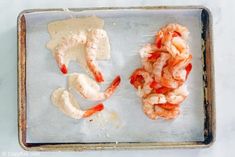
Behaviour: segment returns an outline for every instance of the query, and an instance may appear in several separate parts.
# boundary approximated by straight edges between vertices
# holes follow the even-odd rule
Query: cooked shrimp
[[[86,110],[81,110],[80,106],[77,101],[75,97],[70,93],[66,90],[62,88],[58,88],[60,89],[56,89],[52,94],[52,100],[53,104],[59,108],[62,112],[68,116],[69,116],[75,119],[79,119],[88,117],[98,112],[103,110],[104,107],[103,104],[98,104],[93,107],[90,108]]]
[[[142,98],[143,108],[144,113],[151,119],[156,119],[160,117],[167,119],[171,119],[176,117],[180,114],[179,106],[185,99],[188,95],[188,92],[185,86],[183,85],[187,78],[192,68],[191,59],[192,61],[192,56],[189,52],[189,47],[186,41],[188,37],[189,33],[188,29],[178,24],[168,24],[159,31],[156,36],[155,44],[147,44],[139,51],[141,58],[143,68],[136,69],[130,78],[130,82],[138,91],[138,95]]]
[[[172,109],[165,109],[157,105],[155,105],[154,108],[155,114],[160,117],[167,119],[172,119],[176,118],[179,114],[180,112],[179,107],[176,107]]]
[[[166,53],[161,53],[160,56],[153,65],[153,72],[155,80],[155,81],[160,82],[162,77],[162,70],[164,66],[166,63],[166,62],[170,57],[170,55]]]
[[[149,118],[154,120],[158,118],[158,116],[155,112],[154,105],[153,105],[147,101],[146,102],[144,98],[142,107],[144,112],[147,117],[149,117]]]
[[[55,51],[54,56],[57,63],[60,69],[63,74],[67,74],[68,68],[67,68],[70,61],[71,60],[76,57],[71,55],[73,54],[68,54],[67,51],[72,48],[80,44],[85,44],[87,39],[86,40],[86,36],[84,32],[79,32],[81,33],[71,35],[67,38],[63,38],[61,43],[55,48]]]
[[[163,52],[167,52],[166,50],[157,48],[154,44],[146,44],[141,50],[140,48],[139,54],[140,52],[141,60],[142,64],[145,70],[150,73],[153,71],[153,64],[160,56],[162,51]]]
[[[140,97],[142,97],[148,94],[152,91],[152,88],[150,86],[153,81],[153,79],[149,73],[145,70],[143,68],[139,68],[134,71],[130,77],[130,83],[139,91],[137,92]]]
[[[164,95],[162,94],[152,94],[147,97],[148,98],[143,99],[143,110],[146,115],[151,119],[157,119],[158,117],[162,117],[166,119],[171,119],[176,117],[179,113],[179,108],[176,104],[174,107],[169,108],[169,104],[167,109],[165,104],[165,108],[161,107],[162,104],[162,106],[166,103],[166,99]]]
[[[163,104],[167,102],[166,98],[164,94],[149,94],[151,95],[147,95],[149,96],[144,100],[147,101],[151,104],[154,105],[159,104]]]
[[[104,100],[108,98],[112,95],[119,85],[121,80],[120,76],[117,76],[105,91],[103,92],[100,91],[100,86],[97,84],[98,83],[86,75],[81,73],[73,73],[75,74],[70,74],[69,77],[68,82],[69,80],[69,87],[72,88],[76,89],[77,92],[81,94],[84,98],[94,101],[99,101]]]
[[[157,50],[157,47],[153,44],[147,44],[142,48],[141,48],[139,52],[141,57],[141,61],[143,66],[146,71],[151,72],[152,72],[152,62],[151,64],[148,60],[148,56],[149,57],[151,56],[149,55]]]
[[[106,42],[108,46],[109,44],[109,40],[107,34],[104,30],[100,29],[92,29],[87,33],[89,33],[89,37],[87,41],[86,48],[86,58],[87,64],[92,73],[94,77],[97,82],[103,82],[104,80],[103,76],[96,62],[95,62],[98,51],[100,51],[99,44],[101,41],[105,41],[105,44]],[[110,50],[110,47],[109,48]]]
[[[178,81],[173,78],[171,73],[169,69],[169,67],[165,67],[164,69],[163,67],[163,74],[160,82],[162,86],[169,88],[174,89],[178,88],[183,82]]]
[[[190,72],[192,67],[190,69],[186,68],[190,63],[192,59],[192,55],[189,55],[189,57],[180,61],[175,65],[174,65],[171,67],[172,73],[173,78],[177,80],[185,81],[189,72]]]
[[[183,102],[188,95],[189,94],[185,85],[183,85],[178,88],[168,93],[167,93],[166,97],[167,101],[168,102],[172,104],[179,104]]]
[[[155,44],[156,44],[158,48],[166,48],[173,57],[177,57],[182,58],[186,57],[190,54],[188,53],[189,49],[187,43],[184,41],[188,38],[189,32],[187,28],[182,26],[178,24],[168,24],[168,25],[162,28],[161,29],[156,36],[156,39]]]
[[[160,39],[162,39],[161,43],[158,45],[162,46],[166,40],[164,40],[169,38],[165,38],[170,36],[172,37],[170,38],[175,37],[182,37],[182,39],[186,40],[188,39],[189,31],[186,27],[183,26],[178,24],[172,23],[173,24],[169,24],[161,28],[159,32],[157,33],[156,37],[156,41],[155,41],[156,43],[159,42]],[[158,48],[160,48],[159,46]]]

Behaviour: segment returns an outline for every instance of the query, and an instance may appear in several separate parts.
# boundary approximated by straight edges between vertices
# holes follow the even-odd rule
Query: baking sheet
[[[121,11],[117,10],[111,11],[93,10],[78,12],[52,12],[32,13],[26,14],[26,50],[27,54],[26,63],[27,117],[27,126],[26,139],[27,143],[65,143],[74,142],[78,143],[97,142],[171,142],[200,141],[204,141],[204,114],[202,69],[201,36],[201,10],[174,10],[129,10]],[[104,102],[106,110],[88,119],[80,120],[75,120],[66,116],[53,105],[50,100],[50,96],[53,90],[59,87],[66,87],[66,77],[60,74],[59,70],[50,51],[46,48],[46,44],[50,39],[47,29],[47,24],[52,21],[83,16],[95,15],[105,20],[105,29],[109,35],[111,46],[111,59],[108,61],[98,61],[101,68],[104,73],[106,80],[102,87],[106,87],[117,74],[121,74],[122,82],[120,87],[110,99]],[[141,103],[134,90],[129,83],[128,79],[133,70],[141,65],[138,51],[145,43],[153,41],[154,34],[159,28],[168,23],[173,22],[179,23],[189,28],[190,32],[189,44],[193,55],[193,69],[187,83],[190,94],[181,106],[181,114],[177,119],[168,121],[159,119],[154,121],[147,118],[142,111],[141,107]],[[75,63],[71,63],[69,69],[72,72],[86,72]],[[81,105],[85,108],[94,103],[85,100],[76,95]]]

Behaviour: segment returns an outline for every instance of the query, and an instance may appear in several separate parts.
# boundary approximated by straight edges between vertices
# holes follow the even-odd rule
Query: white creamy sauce
[[[47,48],[50,49],[54,56],[55,51],[56,52],[57,47],[64,41],[62,40],[67,40],[73,36],[73,35],[81,33],[85,35],[87,39],[89,39],[91,34],[88,30],[95,29],[103,29],[104,25],[104,21],[101,19],[97,17],[93,16],[89,17],[79,18],[73,18],[65,20],[55,21],[48,24],[48,31],[50,35],[51,39],[47,44]],[[85,56],[85,52],[86,44],[76,44],[78,45],[72,47],[67,50],[66,51],[65,63],[67,63],[71,60],[73,60],[77,62],[84,68],[88,71],[89,71],[88,67],[87,66]],[[99,41],[97,49],[98,49],[96,56],[97,61],[98,60],[102,60],[109,59],[110,57],[110,47],[109,40],[105,39]]]
[[[68,91],[62,88],[59,88],[52,92],[51,99],[54,105],[58,107],[63,113],[70,117],[75,119],[79,119],[82,118],[82,113],[83,115],[84,111],[80,110],[80,107],[75,97]]]
[[[80,64],[84,68],[89,72],[87,65],[85,56],[86,50],[86,41],[91,38],[90,30],[99,29],[103,29],[104,25],[104,21],[98,17],[92,16],[93,17],[77,18],[73,18],[65,20],[57,21],[52,22],[48,24],[48,31],[50,35],[51,39],[47,44],[47,48],[51,51],[53,55],[58,52],[58,48],[59,49],[65,50],[66,55],[64,55],[62,59],[63,59],[64,63],[68,65],[69,61],[73,60]],[[79,105],[75,97],[67,90],[62,88],[58,88],[52,93],[51,98],[53,104],[59,108],[62,112],[68,116],[76,119],[80,119],[84,111],[81,110]],[[81,79],[78,81],[83,83],[89,85],[86,92],[87,94],[88,92],[90,97],[94,97],[100,90],[100,86],[92,79],[88,76],[84,74],[68,74],[68,83],[70,88],[75,88],[77,85],[77,79]],[[106,60],[110,58],[110,46],[108,38],[105,38],[98,41],[97,47],[97,54],[95,54],[97,60]],[[80,42],[79,39],[84,39],[85,42]],[[66,46],[68,42],[71,45]]]

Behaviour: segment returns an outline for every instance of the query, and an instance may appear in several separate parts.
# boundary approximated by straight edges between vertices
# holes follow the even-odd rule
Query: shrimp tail
[[[110,85],[105,91],[105,95],[106,99],[111,96],[119,85],[121,81],[121,77],[118,75],[113,81]]]
[[[98,112],[103,110],[104,109],[104,105],[101,103],[102,104],[97,104],[97,105],[85,111],[82,117],[85,118],[90,116]]]
[[[186,69],[186,78],[187,80],[188,76],[192,69],[192,64],[190,63],[186,66],[185,71]]]
[[[61,68],[60,66],[60,70],[63,74],[67,74],[68,71],[66,65],[64,64],[62,64]]]

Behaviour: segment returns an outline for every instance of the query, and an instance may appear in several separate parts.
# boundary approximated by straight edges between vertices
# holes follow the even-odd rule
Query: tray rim
[[[109,143],[41,143],[26,143],[26,97],[27,95],[26,86],[26,39],[25,14],[32,13],[46,12],[61,11],[65,10],[61,8],[35,9],[30,9],[24,10],[19,13],[17,20],[17,83],[18,105],[18,140],[20,145],[24,150],[31,151],[62,151],[60,150],[67,151],[100,150],[130,149],[148,149],[171,148],[199,148],[210,147],[215,141],[215,131],[216,127],[215,125],[216,121],[215,116],[215,99],[214,92],[215,94],[214,83],[214,70],[212,34],[212,15],[210,10],[204,6],[191,6],[155,6],[133,7],[105,7],[83,8],[68,8],[69,10],[77,12],[87,10],[126,10],[131,9],[136,10],[140,9],[149,10],[179,9],[200,9],[205,13],[206,26],[204,32],[204,47],[202,47],[202,50],[204,62],[204,67],[205,69],[203,78],[206,83],[204,86],[204,104],[205,112],[204,137],[204,141],[176,142],[121,142],[117,144],[113,142]]]

